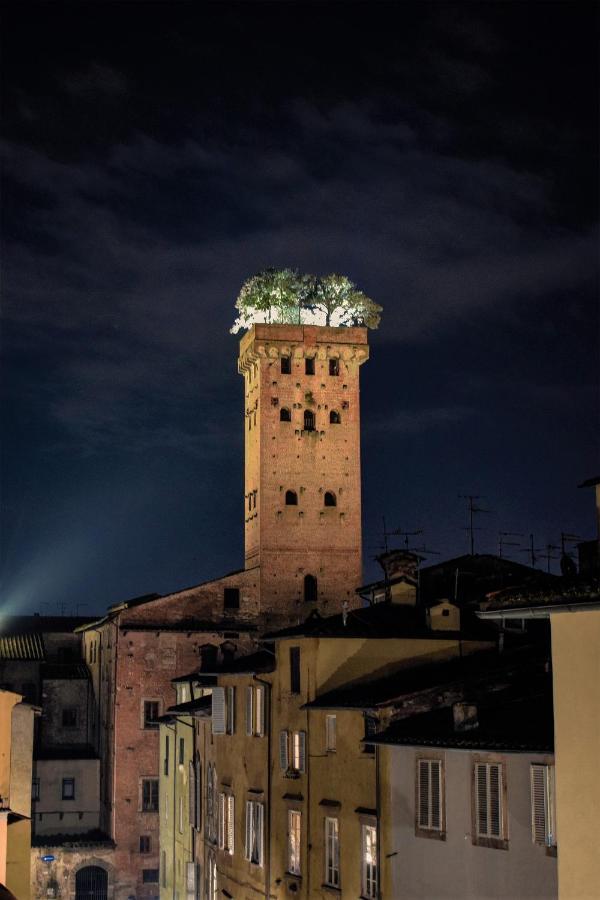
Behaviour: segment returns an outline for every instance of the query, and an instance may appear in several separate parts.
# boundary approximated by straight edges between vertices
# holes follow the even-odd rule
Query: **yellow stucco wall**
[[[596,900],[600,895],[600,854],[598,850],[598,811],[600,807],[600,780],[598,773],[600,754],[600,611],[557,613],[551,616],[554,697],[559,900]]]

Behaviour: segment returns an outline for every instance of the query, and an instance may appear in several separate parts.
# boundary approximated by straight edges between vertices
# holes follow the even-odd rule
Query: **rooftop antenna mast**
[[[517,547],[520,546],[520,542],[515,542],[505,539],[512,537],[525,537],[522,533],[500,531],[498,534],[499,535],[498,548],[498,554],[500,559],[504,559],[503,552],[503,547],[513,546]]]
[[[521,549],[519,552],[528,554],[530,558],[532,568],[535,568],[536,564],[537,558],[536,554],[542,553],[541,548],[534,548],[534,537],[533,533],[530,533],[529,538],[529,547]]]
[[[483,513],[487,514],[491,512],[491,511],[478,506],[475,501],[482,499],[482,495],[458,495],[460,499],[466,499],[469,518],[469,524],[464,530],[469,531],[470,541],[470,555],[474,556],[474,532],[479,529],[474,526],[474,519],[475,515]]]
[[[547,560],[547,571],[550,575],[551,567],[551,560],[555,560],[559,558],[551,552],[555,550],[560,550],[560,547],[548,543],[545,548],[546,552],[539,554],[540,558]]]
[[[404,547],[407,552],[411,549],[409,545],[410,543],[409,538],[418,536],[423,534],[423,529],[412,531],[404,531],[400,529],[396,529],[388,533],[389,536],[402,536],[403,538]]]
[[[561,556],[571,555],[572,551],[568,550],[566,545],[569,543],[580,543],[584,539],[574,534],[561,531]]]

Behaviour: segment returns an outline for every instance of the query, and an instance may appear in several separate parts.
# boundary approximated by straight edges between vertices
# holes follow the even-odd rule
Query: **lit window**
[[[297,810],[288,810],[288,872],[299,876],[301,873],[301,812]]]
[[[340,888],[340,869],[339,822],[337,818],[325,817],[325,883],[329,886]]]
[[[361,829],[362,833],[362,872],[361,876],[362,886],[362,897],[371,900],[376,900],[377,896],[377,830],[375,825],[369,824],[363,824]]]
[[[306,732],[302,731],[293,731],[281,730],[280,735],[279,753],[280,755],[280,767],[284,773],[289,777],[293,777],[305,772],[306,746]]]
[[[218,845],[220,849],[224,850],[232,856],[234,852],[235,814],[235,801],[233,795],[222,792],[219,794],[218,815]]]
[[[247,686],[246,691],[246,734],[249,736],[263,736],[265,732],[265,690],[263,685],[258,686]]]

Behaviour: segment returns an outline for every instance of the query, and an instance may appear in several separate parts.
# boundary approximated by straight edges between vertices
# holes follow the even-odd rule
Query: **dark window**
[[[291,422],[291,413],[289,409],[284,407],[280,409],[280,421],[285,422]]]
[[[159,869],[142,869],[142,879],[143,883],[159,883]]]
[[[309,431],[315,431],[315,416],[313,412],[307,409],[304,413],[304,430]]]
[[[285,496],[285,505],[297,505],[298,501],[296,492],[291,490],[287,490]]]
[[[139,853],[149,853],[151,849],[151,840],[150,836],[145,835],[141,835],[139,839]]]
[[[315,375],[315,362],[314,358],[305,358],[305,374],[310,375]]]
[[[375,735],[377,730],[377,720],[374,716],[366,715],[364,716],[365,732],[365,739]],[[364,743],[363,747],[364,753],[374,753],[375,749],[374,744]]]
[[[239,588],[234,588],[230,587],[228,588],[224,588],[224,609],[239,609],[240,605],[240,592]]]
[[[158,701],[144,701],[144,723],[143,727],[146,729],[157,729],[159,726],[158,720],[159,714],[159,705]]]
[[[32,780],[32,795],[31,797],[32,801],[36,801],[40,800],[40,781],[39,777],[34,777]]]
[[[308,573],[304,578],[304,602],[317,602],[317,581],[316,577]]]
[[[326,491],[324,497],[324,507],[335,507],[337,504],[336,497],[334,493],[330,491]]]
[[[339,359],[329,359],[329,375],[334,376],[339,376]]]
[[[281,374],[291,374],[291,357],[281,357]]]
[[[450,611],[449,609],[446,609],[442,610],[442,616],[445,617],[449,617],[450,613]]]
[[[215,645],[207,644],[200,648],[201,664],[201,669],[207,671],[214,670],[217,664],[218,656],[218,649]]]
[[[75,778],[62,778],[62,800],[75,800]]]
[[[341,419],[340,414],[336,410],[332,410],[330,413],[329,420],[331,424],[341,424]]]
[[[164,769],[164,775],[168,776],[169,772],[170,740],[168,734],[165,739],[165,746]]]
[[[158,779],[144,779],[142,782],[142,810],[156,812],[158,811],[159,796],[159,784]]]
[[[62,723],[63,727],[69,728],[73,728],[77,727],[77,708],[66,708],[62,710]]]
[[[184,753],[185,743],[183,738],[179,738],[179,757],[178,761],[180,765],[183,765],[184,761]]]
[[[290,671],[290,691],[294,694],[299,694],[301,686],[300,671],[300,647],[289,647]]]
[[[36,687],[35,683],[28,682],[23,684],[22,688],[22,692],[27,702],[35,702],[36,698]]]

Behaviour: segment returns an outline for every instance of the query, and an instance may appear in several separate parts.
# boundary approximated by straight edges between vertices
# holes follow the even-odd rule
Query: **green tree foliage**
[[[335,274],[324,276],[315,276],[288,269],[267,269],[247,279],[244,283],[236,302],[236,307],[240,314],[231,331],[235,333],[243,328],[250,328],[255,322],[310,324],[338,326],[363,325],[374,329],[378,327],[382,308],[360,290],[346,276]]]

